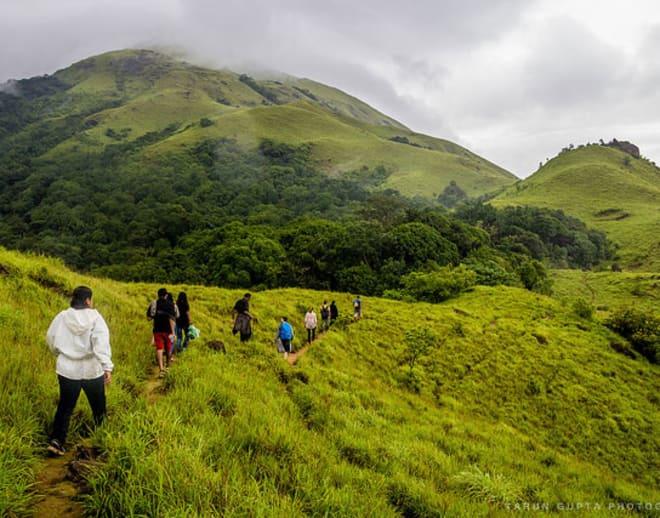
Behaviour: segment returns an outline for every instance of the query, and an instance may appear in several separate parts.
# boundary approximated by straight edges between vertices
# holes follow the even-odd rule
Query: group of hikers
[[[162,378],[176,355],[187,349],[194,328],[190,314],[190,306],[185,292],[181,291],[175,303],[172,294],[168,292],[166,288],[159,288],[158,293],[158,298],[151,302],[147,310],[147,318],[153,321],[153,341],[156,351],[156,359],[159,369],[159,376]]]
[[[250,307],[251,293],[245,293],[244,297],[236,302],[232,310],[233,334],[239,334],[241,342],[249,340],[252,335],[252,322],[256,322],[256,318],[250,313]],[[287,316],[282,316],[278,326],[275,341],[279,352],[283,354],[284,358],[288,358],[288,354],[292,353],[292,343],[294,336],[294,331]],[[325,299],[320,307],[321,323],[321,332],[325,332],[338,319],[338,309],[334,300],[329,304]],[[309,306],[304,318],[304,325],[307,332],[307,343],[311,344],[315,339],[318,325],[318,318],[313,306]],[[362,301],[359,294],[353,302],[353,320],[362,319]]]
[[[87,286],[79,286],[74,289],[69,307],[56,315],[47,330],[46,337],[51,352],[57,356],[56,365],[60,395],[47,448],[50,455],[65,455],[65,444],[71,418],[81,391],[85,393],[91,408],[95,425],[99,425],[104,420],[106,413],[106,402],[105,387],[111,383],[113,367],[109,329],[103,317],[93,306],[93,291]],[[162,287],[158,292],[158,298],[148,305],[146,317],[153,322],[153,339],[160,378],[164,375],[176,355],[187,349],[190,340],[200,335],[193,324],[186,292],[180,292],[175,302],[172,294]],[[246,293],[232,308],[233,335],[239,334],[242,342],[249,340],[252,335],[252,323],[258,321],[250,312],[251,293]],[[276,339],[279,352],[283,353],[285,359],[291,351],[294,332],[287,316],[282,316],[277,330]],[[333,300],[329,305],[325,299],[320,307],[321,331],[326,331],[338,319],[338,308]],[[315,340],[318,321],[314,308],[310,306],[304,318],[308,344]],[[362,319],[362,301],[359,296],[353,301],[353,320]]]

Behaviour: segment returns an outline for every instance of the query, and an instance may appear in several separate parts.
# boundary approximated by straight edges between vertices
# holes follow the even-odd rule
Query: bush
[[[594,306],[585,300],[581,298],[573,302],[572,308],[573,312],[579,317],[586,320],[592,320],[595,311]]]
[[[657,364],[660,357],[660,319],[649,312],[632,308],[629,308],[618,311],[605,321],[605,325],[612,330],[628,340],[632,345],[634,349],[645,357],[653,364]]]

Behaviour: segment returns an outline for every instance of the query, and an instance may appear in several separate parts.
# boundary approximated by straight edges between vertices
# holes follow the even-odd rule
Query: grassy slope
[[[660,274],[654,273],[604,272],[596,272],[569,270],[555,270],[550,273],[553,280],[553,297],[563,301],[571,301],[580,298],[590,303],[604,316],[608,315],[615,311],[631,307],[654,313],[660,306]]]
[[[312,143],[315,166],[332,174],[382,165],[393,173],[384,185],[410,195],[430,196],[440,194],[452,179],[470,195],[479,195],[499,190],[513,183],[516,177],[454,143],[414,133],[395,121],[356,99],[334,88],[304,79],[258,81],[260,85],[275,95],[278,104],[274,105],[239,79],[234,72],[206,70],[144,51],[119,51],[91,58],[55,74],[64,82],[75,86],[67,92],[62,106],[93,106],[110,99],[119,105],[89,115],[96,125],[78,133],[55,148],[48,157],[62,153],[98,150],[117,141],[106,133],[109,129],[123,136],[123,141],[131,141],[149,132],[158,131],[173,123],[179,125],[179,132],[163,143],[154,145],[147,152],[148,157],[165,153],[177,153],[181,144],[190,145],[202,138],[224,136],[235,138],[245,145],[255,145],[260,139],[267,138],[292,144]],[[405,137],[422,147],[391,142],[393,136]],[[199,122],[202,117],[213,120],[216,125],[199,130]],[[52,116],[62,116],[67,113],[58,112]]]
[[[560,209],[586,222],[589,226],[606,232],[609,238],[621,246],[620,262],[624,267],[648,271],[660,271],[660,170],[647,161],[635,159],[621,151],[603,146],[592,145],[562,154],[550,161],[531,177],[510,188],[493,200],[493,204],[501,206],[517,204]]]
[[[303,308],[334,297],[344,317],[352,296],[299,290],[281,290],[254,294],[252,311],[259,317],[254,340],[242,345],[229,333],[230,308],[241,292],[186,285],[195,322],[204,335],[172,368],[162,387],[164,397],[147,405],[144,394],[152,354],[149,327],[142,314],[158,286],[120,283],[80,276],[63,268],[58,262],[0,251],[0,329],[2,333],[0,375],[0,436],[3,448],[0,458],[0,514],[20,513],[31,506],[28,485],[39,468],[41,449],[56,403],[57,387],[43,337],[51,317],[68,303],[62,294],[81,282],[94,288],[96,305],[110,325],[116,369],[109,395],[109,424],[89,439],[103,448],[105,462],[92,482],[87,504],[92,514],[199,515],[213,510],[231,515],[262,514],[298,516],[311,514],[396,516],[496,514],[517,503],[546,503],[555,509],[559,502],[658,502],[658,393],[660,378],[657,367],[615,353],[608,344],[616,338],[596,323],[579,321],[558,302],[519,289],[480,289],[445,304],[435,305],[366,299],[364,321],[349,325],[342,321],[310,349],[293,370],[275,354],[272,342],[278,315],[289,314],[301,345]],[[418,360],[419,394],[406,389],[407,366],[401,365],[404,332],[419,325],[434,329],[445,340],[435,353]],[[79,423],[91,419],[82,399],[70,434],[73,443],[85,434]],[[203,348],[204,339],[222,339],[229,349],[225,356]]]

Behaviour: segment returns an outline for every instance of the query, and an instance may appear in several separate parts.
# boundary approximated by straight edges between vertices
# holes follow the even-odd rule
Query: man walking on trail
[[[85,393],[91,408],[95,425],[100,425],[106,414],[106,405],[105,386],[111,383],[113,367],[108,327],[100,313],[93,308],[92,293],[91,288],[80,286],[73,290],[70,308],[62,311],[53,319],[47,331],[46,338],[51,351],[57,355],[56,368],[59,383],[60,397],[47,450],[54,455],[64,455],[65,451],[64,446],[68,432],[70,419],[81,391]]]
[[[233,308],[233,325],[232,334],[240,333],[240,341],[243,342],[249,340],[252,335],[252,330],[251,323],[253,319],[256,323],[256,319],[251,315],[249,309],[249,305],[251,297],[251,293],[246,293],[243,298],[237,301]]]
[[[354,320],[358,320],[362,318],[362,301],[359,295],[353,301],[353,306],[354,310],[353,317]]]
[[[147,311],[147,318],[153,320],[153,343],[156,349],[156,357],[159,369],[159,376],[163,377],[171,359],[171,349],[170,344],[175,334],[175,311],[174,304],[167,299],[168,292],[164,287],[158,290],[158,299],[151,303]],[[164,366],[163,357],[165,351],[167,363]]]

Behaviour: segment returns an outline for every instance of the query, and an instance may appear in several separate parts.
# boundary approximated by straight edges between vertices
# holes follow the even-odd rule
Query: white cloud
[[[280,0],[245,0],[239,1],[192,0],[25,0],[1,7],[0,28],[0,81],[49,73],[95,54],[121,48],[160,45],[185,49],[193,60],[213,67],[262,68],[310,78],[341,88],[414,129],[457,142],[523,177],[531,173],[545,157],[554,156],[564,145],[614,138],[636,142],[647,157],[660,159],[655,135],[659,134],[660,98],[656,85],[660,79],[660,5],[654,0],[634,0],[625,4],[611,0],[419,0],[413,3],[388,0]]]

